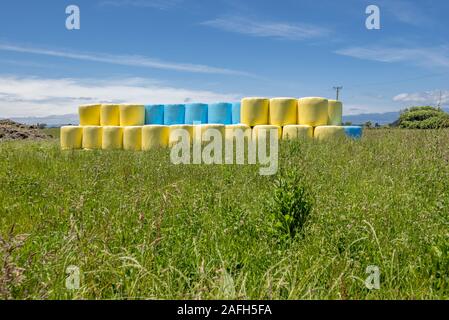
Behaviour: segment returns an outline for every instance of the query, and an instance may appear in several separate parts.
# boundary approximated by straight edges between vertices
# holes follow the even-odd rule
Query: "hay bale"
[[[143,126],[145,122],[145,107],[142,105],[138,105],[127,104],[123,105],[120,105],[120,126],[124,127],[127,126]]]
[[[332,125],[341,126],[342,122],[343,106],[341,101],[333,100],[328,100],[328,125]]]
[[[146,105],[145,108],[145,124],[148,125],[163,125],[164,123],[164,105]]]
[[[189,136],[189,142],[192,143],[193,139],[193,125],[173,125],[169,127],[169,145],[170,147],[179,142],[180,138],[178,137],[177,132],[179,130],[185,130]]]
[[[241,104],[241,123],[245,124],[252,127],[258,125],[268,125],[269,103],[269,99],[263,98],[243,98]]]
[[[222,142],[224,141],[226,133],[225,125],[219,124],[203,124],[201,125],[195,125],[193,128],[193,136],[194,142],[201,143],[202,140],[204,140],[204,137],[207,131],[212,130],[217,130],[220,134],[222,138]]]
[[[297,99],[291,98],[274,98],[270,100],[269,111],[269,124],[274,125],[280,126],[293,125],[297,124]]]
[[[142,147],[142,126],[128,126],[123,128],[123,148],[124,150],[133,151],[141,151]]]
[[[265,134],[266,137],[269,137],[270,131],[270,130],[274,129],[278,131],[278,139],[281,139],[282,135],[282,127],[275,125],[256,125],[258,126],[254,126],[252,132],[252,138],[257,140],[260,134]]]
[[[120,107],[119,105],[107,104],[103,104],[102,106],[101,104],[100,115],[100,125],[103,126],[119,126],[120,124]]]
[[[361,139],[363,134],[363,128],[360,126],[345,126],[344,128],[346,136],[353,139]]]
[[[340,126],[316,126],[314,130],[314,135],[315,139],[322,141],[327,140],[335,140],[344,139],[345,137],[345,132],[344,127]]]
[[[102,149],[105,150],[119,150],[123,149],[123,128],[119,126],[104,126],[103,129]]]
[[[68,150],[81,149],[82,147],[83,128],[80,126],[63,126],[60,130],[60,139],[61,149],[64,150]]]
[[[306,139],[312,139],[313,137],[313,131],[314,131],[312,126],[304,125],[287,125],[283,127],[283,136],[282,136],[284,140],[301,139],[305,140]]]
[[[167,104],[169,105],[164,105],[164,125],[181,125],[185,123],[185,105],[183,104]]]
[[[98,126],[100,125],[100,121],[101,105],[99,104],[91,104],[89,105],[85,105],[79,106],[79,111],[80,125],[83,126]]]
[[[207,104],[199,103],[194,103],[190,104],[186,104],[185,107],[185,123],[188,124],[192,124],[199,123],[204,124],[208,123],[208,106]]]
[[[248,130],[250,134],[251,132],[251,128],[248,126],[244,124],[235,124],[231,125],[225,126],[225,136],[226,140],[231,139],[235,139],[236,135],[237,132],[240,131],[244,134],[248,133]]]
[[[312,97],[302,98],[298,100],[298,124],[302,125],[317,126],[324,126],[328,124],[328,100],[324,98]]]
[[[94,150],[101,149],[102,147],[102,127],[100,126],[84,126],[83,129],[82,148],[86,150]]]
[[[142,128],[142,151],[149,151],[155,149],[163,148],[168,147],[169,139],[169,127],[162,125],[147,125]]]
[[[234,102],[236,103],[232,103],[232,124],[240,124],[241,120],[241,102]]]
[[[228,125],[232,124],[232,104],[230,103],[213,103],[208,105],[208,123],[215,124],[221,124]]]

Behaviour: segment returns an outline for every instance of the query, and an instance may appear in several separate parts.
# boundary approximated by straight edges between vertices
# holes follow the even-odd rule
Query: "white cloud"
[[[337,54],[356,58],[360,59],[376,61],[388,63],[401,62],[410,62],[417,65],[428,67],[440,67],[449,68],[449,49],[447,46],[433,47],[423,47],[415,48],[372,46],[367,47],[353,47],[342,49],[336,51]]]
[[[410,103],[414,103],[422,105],[437,105],[440,101],[441,105],[445,105],[449,103],[449,91],[446,90],[442,91],[436,90],[431,91],[412,93],[403,93],[396,95],[393,99],[394,101],[399,102]]]
[[[212,20],[206,21],[200,24],[223,30],[258,37],[267,37],[291,40],[302,40],[324,36],[330,33],[327,29],[317,26],[304,24],[281,22],[274,22],[266,21],[263,19],[227,16],[223,16]]]
[[[162,85],[157,82],[145,79],[135,78],[116,80],[106,80],[102,81],[87,79],[51,79],[32,77],[0,76],[0,117],[20,117],[58,115],[76,113],[78,104],[97,103],[181,103],[187,101],[213,102],[220,101],[234,101],[240,99],[240,94],[225,94],[208,91],[193,90]]]
[[[248,73],[235,70],[213,67],[204,65],[169,62],[147,57],[136,55],[115,55],[100,53],[84,53],[60,50],[52,50],[33,47],[29,47],[0,43],[0,51],[8,51],[22,53],[35,54],[56,57],[105,63],[121,65],[169,70],[197,73],[229,75],[252,76]]]

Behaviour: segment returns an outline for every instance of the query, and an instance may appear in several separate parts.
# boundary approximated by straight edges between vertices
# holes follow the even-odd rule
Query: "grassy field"
[[[184,299],[448,299],[449,292],[449,131],[369,130],[361,142],[291,142],[281,144],[279,175],[269,177],[259,176],[258,166],[200,165],[177,166],[170,164],[167,151],[152,153],[110,152],[60,152],[57,140],[46,142],[10,142],[0,144],[0,298],[49,299],[123,298]],[[275,183],[284,176],[290,186],[298,180],[308,193],[312,209],[303,228],[292,238],[273,231],[273,197],[275,193],[288,194],[289,190]],[[82,273],[80,290],[66,290],[66,268],[71,265],[79,267]],[[381,274],[379,290],[368,290],[365,285],[366,268],[371,265],[379,266]]]

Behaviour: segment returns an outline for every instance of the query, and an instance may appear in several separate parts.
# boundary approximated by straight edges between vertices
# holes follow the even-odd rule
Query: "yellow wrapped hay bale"
[[[100,126],[83,126],[83,131],[82,148],[88,150],[102,149],[102,127]]]
[[[168,147],[169,137],[169,127],[162,125],[147,125],[142,128],[142,151],[149,151],[155,149]]]
[[[270,100],[269,111],[269,124],[281,126],[297,124],[297,99],[291,98],[274,98]]]
[[[312,126],[304,125],[288,125],[283,127],[283,134],[282,138],[285,140],[298,139],[312,139],[313,137],[313,131],[314,131]]]
[[[104,126],[103,129],[102,150],[119,150],[123,148],[123,128],[119,126]]]
[[[282,129],[280,126],[274,125],[258,125],[254,127],[252,131],[252,138],[254,139],[258,139],[259,135],[264,133],[265,132],[266,137],[269,137],[270,135],[270,130],[274,129],[278,131],[278,139],[281,139],[282,135]]]
[[[123,149],[129,151],[141,151],[142,141],[142,126],[128,126],[123,128]]]
[[[83,105],[79,107],[79,111],[80,125],[83,126],[99,126],[100,124],[100,119],[101,105],[99,104],[93,104],[91,105]]]
[[[226,140],[234,139],[237,131],[240,130],[241,130],[242,133],[245,134],[251,133],[251,128],[248,126],[244,124],[235,124],[233,125],[229,125],[225,126],[225,136]],[[249,133],[248,131],[249,129]]]
[[[342,102],[335,100],[328,100],[328,125],[333,125],[340,126],[342,125],[342,121],[343,107]]]
[[[103,126],[119,126],[120,124],[120,105],[104,104],[102,106],[101,104],[100,119],[100,125]]]
[[[129,104],[125,105],[120,105],[120,126],[143,126],[145,122],[145,107],[142,105],[134,105]]]
[[[188,133],[189,142],[192,143],[193,139],[193,134],[194,130],[193,129],[193,125],[172,125],[170,126],[169,127],[169,145],[170,147],[180,141],[179,132],[179,130],[184,130],[187,135]]]
[[[224,141],[226,132],[226,128],[225,125],[219,124],[203,124],[199,125],[194,125],[193,130],[193,141],[201,143],[203,140],[206,144],[209,141],[204,141],[205,139],[205,133],[209,130],[217,130],[221,136],[221,140]],[[211,133],[210,132],[209,137]]]
[[[322,126],[327,125],[328,119],[328,100],[324,98],[312,97],[302,98],[298,100],[298,124],[303,125],[318,126]]]
[[[241,123],[249,126],[264,125],[268,124],[269,104],[270,103],[269,99],[263,98],[243,98],[241,104]]]
[[[316,126],[314,130],[314,135],[315,139],[322,141],[327,140],[335,140],[344,139],[345,137],[345,132],[344,127],[340,126]]]
[[[60,130],[60,139],[61,149],[64,150],[82,149],[82,144],[83,128],[79,126],[63,126]]]

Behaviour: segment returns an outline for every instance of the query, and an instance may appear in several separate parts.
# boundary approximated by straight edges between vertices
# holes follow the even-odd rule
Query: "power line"
[[[336,90],[336,99],[338,102],[339,98],[339,95],[340,91],[344,88],[341,86],[332,87],[334,88],[332,89]]]

